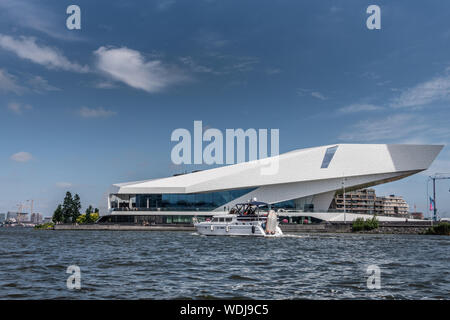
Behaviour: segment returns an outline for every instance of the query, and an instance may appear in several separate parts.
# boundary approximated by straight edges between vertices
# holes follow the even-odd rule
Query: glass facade
[[[279,220],[280,224],[313,224],[320,223],[323,221],[321,220],[313,217],[307,216],[283,216],[281,213],[279,216]]]
[[[314,210],[314,204],[312,203],[304,202],[298,200],[300,199],[292,199],[294,200],[289,200],[273,204],[270,206],[274,209],[295,210],[301,210],[307,212],[313,212]]]
[[[234,200],[256,189],[257,188],[249,188],[245,189],[231,190],[216,192],[188,194],[140,194],[136,195],[136,202],[134,207],[138,210],[147,210],[152,211],[156,210],[167,211],[208,211],[213,210],[222,206],[229,202]]]
[[[321,167],[322,168],[328,168],[329,165],[338,147],[339,146],[335,146],[333,147],[327,148]]]
[[[294,200],[288,200],[281,202],[272,204],[271,207],[274,209],[279,209],[292,210],[296,209],[296,205]]]
[[[193,215],[111,215],[107,216],[100,217],[99,223],[116,223],[121,224],[140,225],[144,226],[153,225],[169,225],[178,224],[191,225],[193,222]],[[196,216],[196,220],[200,222],[212,217],[208,215],[209,216]]]

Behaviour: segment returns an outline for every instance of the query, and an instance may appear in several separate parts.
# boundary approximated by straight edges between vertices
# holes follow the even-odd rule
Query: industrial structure
[[[433,220],[436,221],[438,220],[437,210],[436,201],[436,180],[446,180],[450,179],[450,174],[438,173],[436,173],[435,175],[428,177],[430,178],[428,179],[432,181],[433,191],[433,196],[434,197],[430,198],[430,210],[434,211],[433,212]]]

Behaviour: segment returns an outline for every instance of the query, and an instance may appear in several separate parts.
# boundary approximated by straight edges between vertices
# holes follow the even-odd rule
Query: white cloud
[[[166,66],[159,60],[146,61],[140,52],[125,47],[117,48],[102,47],[94,52],[97,59],[97,68],[101,71],[115,80],[120,81],[134,88],[143,90],[150,93],[158,92],[171,85],[189,79],[183,73],[173,67]]]
[[[35,30],[57,39],[64,40],[81,40],[79,33],[75,33],[66,29],[65,26],[65,11],[61,13],[60,11],[56,12],[49,9],[42,1],[14,0],[0,0],[0,8],[3,13],[7,13],[1,17],[6,18],[11,25],[23,27]]]
[[[57,187],[62,188],[68,188],[72,187],[72,183],[68,182],[57,182],[56,185]]]
[[[41,93],[45,91],[59,91],[60,89],[49,84],[47,80],[40,76],[32,76],[27,82],[27,84],[31,87],[33,91],[37,93]]]
[[[311,91],[311,96],[317,98],[321,100],[325,100],[327,99],[324,95],[319,92],[313,91],[312,93]]]
[[[14,154],[9,158],[17,162],[27,162],[33,159],[31,153],[25,152],[19,152]]]
[[[248,72],[253,70],[254,69],[254,65],[259,63],[260,62],[258,58],[252,57],[237,57],[236,59],[237,61],[233,64],[225,68],[225,72]]]
[[[10,102],[7,106],[8,110],[18,115],[24,114],[23,113],[24,111],[33,109],[32,108],[32,106],[28,104],[22,104],[15,102]]]
[[[352,104],[347,106],[346,106],[339,109],[338,110],[339,113],[353,113],[370,111],[374,111],[383,110],[384,108],[380,106],[378,106],[371,104]]]
[[[265,72],[267,73],[265,74],[272,75],[281,73],[281,69],[277,68],[266,68]]]
[[[188,66],[193,72],[204,73],[211,73],[215,72],[210,68],[199,64],[195,62],[193,58],[189,56],[185,56],[187,57],[181,57],[179,60],[184,64]]]
[[[219,33],[214,32],[206,30],[201,30],[197,35],[194,40],[200,44],[202,46],[207,49],[218,49],[227,46],[230,42],[222,37]]]
[[[332,13],[337,13],[343,10],[342,8],[335,6],[333,6],[329,8],[331,14]]]
[[[50,69],[59,69],[76,72],[84,73],[89,71],[88,67],[79,65],[79,64],[70,62],[62,53],[55,49],[47,46],[37,44],[35,38],[31,37],[25,37],[23,36],[17,39],[7,35],[0,34],[0,47],[14,53],[19,57],[44,66]]]
[[[301,88],[297,90],[297,93],[301,96],[309,95],[315,98],[322,100],[326,100],[328,98],[321,93],[317,91],[316,91],[309,89]]]
[[[450,99],[450,76],[445,76],[443,77],[437,77],[433,79],[419,84],[414,87],[405,90],[396,98],[392,102],[391,106],[396,108],[407,107],[418,107],[426,105],[437,101],[448,100]]]
[[[248,56],[235,56],[226,54],[222,54],[217,52],[206,52],[202,59],[208,61],[208,65],[214,65],[214,68],[205,65],[205,63],[200,64],[195,61],[192,57],[183,57],[179,60],[189,67],[193,72],[197,72],[210,73],[216,75],[234,75],[238,73],[244,73],[249,72],[254,70],[256,65],[260,63],[260,59],[256,57]],[[276,69],[272,74],[278,72]],[[239,78],[242,76],[238,74]]]
[[[361,74],[361,77],[364,78],[372,80],[377,80],[381,78],[381,76],[374,72],[368,71],[369,72],[365,72]]]
[[[18,94],[20,94],[27,89],[21,86],[16,83],[16,78],[7,72],[6,70],[0,69],[0,91],[7,92],[12,92]]]
[[[80,111],[80,115],[85,118],[101,118],[108,117],[116,115],[116,113],[115,111],[107,110],[101,107],[96,109],[86,108],[88,107],[82,107]]]
[[[357,123],[349,128],[349,132],[341,134],[339,138],[346,141],[382,141],[389,140],[389,141],[421,136],[423,133],[428,134],[429,125],[424,122],[421,118],[416,115],[410,114],[394,114],[396,115],[391,115],[385,118],[364,120]]]
[[[174,5],[176,1],[174,0],[159,0],[157,3],[157,8],[159,11],[163,11],[167,10]]]
[[[112,89],[117,87],[117,85],[111,81],[99,81],[94,84],[94,87],[102,89]]]

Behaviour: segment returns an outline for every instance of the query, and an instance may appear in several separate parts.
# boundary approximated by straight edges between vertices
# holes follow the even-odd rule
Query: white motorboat
[[[225,213],[214,215],[210,221],[198,222],[194,220],[194,225],[198,233],[204,235],[242,236],[278,237],[284,235],[283,234],[278,224],[278,218],[276,212],[272,210],[261,210],[260,207],[269,207],[268,203],[253,201],[254,202],[241,203],[232,208],[229,213]]]

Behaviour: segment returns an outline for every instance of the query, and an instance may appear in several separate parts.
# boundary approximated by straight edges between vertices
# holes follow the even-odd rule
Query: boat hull
[[[277,225],[276,230],[273,234],[267,234],[262,227],[261,224],[224,224],[216,223],[218,224],[203,222],[194,225],[198,233],[202,235],[213,236],[242,236],[265,237],[277,237],[283,235],[281,230]]]

